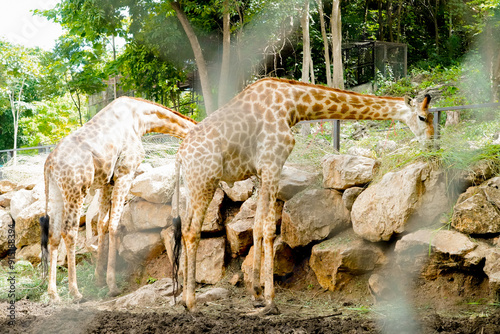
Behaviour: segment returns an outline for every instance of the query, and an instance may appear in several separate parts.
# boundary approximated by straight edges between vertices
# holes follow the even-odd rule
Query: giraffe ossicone
[[[264,78],[250,85],[225,105],[214,112],[196,126],[182,142],[177,155],[177,164],[181,166],[189,196],[187,215],[182,224],[176,223],[183,230],[176,242],[177,247],[181,241],[185,250],[183,300],[190,311],[196,310],[195,283],[196,254],[200,238],[202,224],[207,208],[220,181],[235,182],[256,174],[261,182],[253,231],[254,247],[252,282],[255,302],[264,306],[258,313],[275,313],[273,271],[273,244],[276,232],[275,211],[276,196],[282,168],[294,145],[294,138],[290,128],[300,121],[319,119],[332,119],[401,120],[407,124],[419,141],[430,140],[433,134],[432,114],[427,111],[431,96],[426,96],[421,105],[401,98],[366,95],[284,79]],[[264,253],[264,292],[260,284],[261,253]],[[178,247],[174,258],[179,259],[180,252]],[[177,181],[180,176],[176,167]]]
[[[109,246],[106,281],[109,288],[109,295],[119,294],[115,279],[116,241],[117,228],[135,171],[144,158],[144,149],[140,138],[146,133],[155,132],[165,133],[183,139],[195,125],[195,121],[177,112],[155,103],[141,99],[129,97],[120,97],[109,104],[95,115],[92,119],[77,130],[61,140],[54,150],[47,157],[44,168],[46,205],[45,216],[40,219],[41,228],[42,262],[45,274],[50,254],[48,294],[51,299],[58,302],[59,298],[56,287],[56,275],[58,247],[62,235],[67,249],[69,290],[72,297],[76,300],[83,298],[77,287],[75,260],[75,247],[80,219],[80,214],[85,197],[89,191],[100,188],[98,228],[98,254],[96,272],[97,284],[103,284],[106,269],[104,248],[105,234],[109,229]]]

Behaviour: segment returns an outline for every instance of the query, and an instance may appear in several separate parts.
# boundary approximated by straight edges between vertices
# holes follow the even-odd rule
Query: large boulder
[[[11,198],[10,205],[10,213],[13,219],[16,221],[19,214],[22,210],[30,206],[34,201],[31,190],[21,189],[17,191],[16,191]]]
[[[217,238],[209,238],[201,240],[198,249],[196,263],[196,281],[201,283],[210,284],[214,284],[218,282],[223,278],[225,271],[224,263],[225,251],[225,245],[226,241],[224,237],[219,237]]]
[[[283,210],[281,230],[283,241],[293,248],[300,246],[304,246],[314,241],[326,239],[332,233],[340,231],[350,226],[350,214],[344,204],[342,198],[342,194],[335,190],[329,189],[311,189],[301,192],[285,203]]]
[[[406,271],[418,273],[428,264],[430,259],[429,255],[434,254],[442,254],[449,258],[452,265],[456,267],[457,261],[462,264],[466,262],[467,255],[474,251],[478,245],[467,236],[457,231],[441,230],[435,230],[423,229],[403,236],[395,245],[395,253],[398,265]],[[469,264],[474,261],[468,260]]]
[[[282,238],[279,235],[275,240],[273,246],[274,260],[273,267],[273,271],[274,275],[280,276],[284,276],[290,273],[292,273],[295,265],[295,262],[292,249],[285,243],[284,243]],[[249,251],[242,264],[241,268],[244,275],[244,279],[246,283],[251,283],[252,277],[254,253],[254,246],[252,246]],[[260,275],[260,282],[263,286],[264,282],[264,255],[262,252]]]
[[[224,229],[222,216],[221,214],[221,210],[225,194],[221,188],[217,188],[211,201],[206,211],[203,224],[202,225],[202,232],[218,232]]]
[[[364,240],[353,233],[352,230],[347,230],[332,238],[315,245],[312,249],[311,255],[309,263],[311,268],[315,273],[319,284],[324,288],[333,291],[339,288],[348,280],[350,276],[363,274],[371,271],[387,262],[387,260],[381,247]]]
[[[165,249],[159,232],[134,232],[125,235],[120,242],[119,251],[119,255],[128,262],[134,264],[141,264],[145,261],[154,257],[159,254]]]
[[[16,237],[16,247],[20,248],[27,245],[31,245],[36,243],[40,243],[40,232],[39,219],[45,215],[45,201],[37,201],[22,210],[17,216],[15,225]]]
[[[157,203],[166,203],[171,202],[175,186],[175,162],[172,162],[163,166],[154,168],[139,175],[133,181],[130,191],[132,194],[140,197],[150,202]]]
[[[9,249],[9,235],[12,239],[14,236],[14,229],[13,221],[8,211],[0,207],[0,258],[4,257],[8,253]]]
[[[5,194],[0,195],[0,207],[8,208],[10,207],[10,203],[12,198],[15,193],[15,191],[10,191],[12,192],[3,193]]]
[[[177,295],[180,293],[180,286],[176,286],[171,278],[163,278],[151,284],[145,285],[131,293],[113,300],[109,302],[114,303],[114,306],[118,308],[147,308],[165,304],[174,305],[174,294]]]
[[[222,181],[221,184],[222,188],[225,193],[232,201],[237,202],[243,202],[252,196],[253,191],[255,187],[254,178],[248,178],[248,179],[236,182],[230,187],[226,182]]]
[[[380,163],[373,159],[362,156],[344,155],[327,155],[322,159],[323,173],[323,188],[332,188],[338,190],[343,190],[355,186],[361,186],[371,182],[375,174]]]
[[[485,182],[479,186],[468,188],[466,192],[460,195],[454,208],[452,219],[452,226],[459,231],[468,234],[477,234],[500,233],[500,177],[496,177]]]
[[[384,175],[381,181],[375,184],[371,184],[366,190],[362,192],[353,204],[351,215],[353,228],[356,233],[367,240],[375,242],[380,241],[387,241],[396,233],[405,232],[411,216],[413,224],[408,226],[424,226],[432,223],[437,216],[448,209],[448,201],[443,173],[434,171],[426,162],[419,162],[406,166],[403,170],[396,172],[390,172]]]
[[[137,198],[127,204],[124,209],[121,220],[121,224],[127,229],[128,233],[154,229],[162,229],[170,225],[172,221],[172,217],[171,213],[172,209],[170,205],[153,203]]]
[[[4,180],[0,180],[0,195],[9,192],[13,191],[17,188],[17,184],[9,180],[5,179]]]
[[[226,224],[226,234],[232,256],[236,257],[247,253],[253,242],[253,227],[257,202],[257,197],[252,197],[245,201],[236,215],[230,222]]]
[[[354,203],[357,198],[361,193],[364,189],[365,188],[357,187],[353,187],[347,189],[343,192],[342,197],[344,204],[348,210],[351,210]]]
[[[20,249],[16,251],[16,260],[24,260],[28,261],[34,265],[37,265],[41,260],[41,247],[40,243],[36,243],[31,245],[25,246]]]
[[[285,165],[282,170],[280,179],[279,184],[277,198],[283,201],[286,201],[290,199],[295,195],[300,192],[304,190],[316,182],[319,178],[319,174],[306,171],[302,169],[297,168]]]
[[[225,272],[224,262],[225,254],[225,237],[218,237],[216,238],[204,238],[200,240],[197,252],[196,263],[196,282],[200,283],[213,284],[217,283],[223,276]],[[173,263],[173,232],[172,227],[169,227],[161,232],[161,236],[170,262]],[[179,273],[184,273],[184,248],[182,248],[181,253]]]

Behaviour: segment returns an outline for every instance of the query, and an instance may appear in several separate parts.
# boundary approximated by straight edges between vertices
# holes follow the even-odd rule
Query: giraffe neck
[[[168,134],[175,137],[183,139],[191,129],[195,126],[196,122],[190,118],[170,109],[158,104],[148,101],[136,98],[132,98],[128,97],[128,99],[133,99],[135,104],[138,117],[138,125],[137,133],[141,136],[147,133],[155,132]]]
[[[291,127],[301,121],[307,120],[326,119],[365,120],[387,120],[391,119],[405,121],[406,116],[411,110],[407,107],[403,98],[383,97],[359,94],[354,92],[341,90],[289,80],[269,78],[263,80],[268,87],[272,88],[275,98],[275,102],[282,102],[287,110],[288,116],[288,121]]]

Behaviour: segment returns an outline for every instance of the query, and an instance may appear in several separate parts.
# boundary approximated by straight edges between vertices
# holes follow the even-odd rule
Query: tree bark
[[[209,80],[208,71],[201,47],[198,40],[196,35],[185,14],[177,1],[172,1],[171,5],[175,12],[187,36],[192,48],[195,58],[196,63],[198,68],[204,101],[207,114],[209,114],[215,110],[215,106],[214,104]]]
[[[18,105],[16,109],[15,102],[15,96],[14,89],[12,89],[9,95],[11,107],[11,111],[13,116],[14,134],[13,152],[14,166],[17,165],[17,145],[18,129],[20,113],[20,104],[22,96],[22,93],[25,81],[24,77],[19,91],[18,98]]]
[[[382,12],[383,8],[383,4],[382,0],[378,0],[378,26],[379,24],[378,31],[378,40],[383,41],[384,39],[384,28]]]
[[[387,3],[387,26],[389,38],[389,41],[392,42],[394,41],[393,35],[393,31],[392,27],[393,23],[392,17],[393,13],[393,9],[392,0],[388,0]]]
[[[228,80],[229,80],[230,60],[230,19],[229,0],[223,0],[223,46],[221,67],[219,84],[218,101],[218,105],[219,107],[225,104],[230,98],[228,90],[229,86],[230,86]]]
[[[311,61],[310,41],[309,30],[309,0],[304,0],[304,5],[301,18],[301,24],[303,35],[303,54],[302,75],[301,80],[304,82],[309,82],[310,78]],[[301,134],[305,136],[309,135],[311,130],[310,124],[303,124],[301,128]]]
[[[396,42],[398,43],[400,42],[401,30],[401,17],[403,2],[402,0],[399,0],[397,12],[397,31]]]
[[[460,120],[460,115],[459,111],[447,111],[446,114],[447,116],[445,126],[456,125],[458,125]]]
[[[342,48],[341,50],[342,42],[341,20],[340,1],[342,0],[333,0],[332,8],[331,23],[332,45],[333,71],[332,84],[334,88],[344,89],[343,73],[342,54]]]
[[[326,31],[326,29],[324,17],[323,4],[322,0],[316,0],[316,1],[318,8],[320,20],[321,31],[323,40],[324,48],[324,54],[326,71],[326,75],[327,85],[332,88],[332,79],[330,59],[329,43]]]

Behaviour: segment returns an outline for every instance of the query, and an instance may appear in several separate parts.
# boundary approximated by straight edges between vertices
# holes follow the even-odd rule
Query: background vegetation
[[[35,12],[61,24],[65,31],[52,51],[29,49],[0,40],[0,149],[9,149],[15,146],[31,146],[54,143],[90,118],[86,106],[87,97],[106,88],[105,80],[119,76],[122,90],[134,90],[136,95],[178,108],[181,112],[196,111],[195,118],[203,118],[203,110],[210,111],[233,96],[249,83],[262,76],[276,76],[300,79],[302,75],[303,37],[300,20],[304,10],[304,0],[212,0],[206,1],[184,0],[177,1],[161,0],[105,0],[97,1],[63,0],[52,9]],[[500,0],[355,0],[341,2],[342,42],[376,40],[407,43],[409,76],[396,83],[392,77],[377,78],[378,94],[397,95],[414,94],[439,84],[442,98],[433,102],[433,106],[445,106],[494,101],[498,99],[498,84],[500,76]],[[325,13],[326,32],[331,30],[330,15],[334,1],[310,0],[309,33],[315,83],[327,84],[324,48],[320,14]],[[186,31],[181,22],[182,14],[186,18],[199,44],[202,60],[186,37]],[[194,85],[196,100],[190,105],[191,97],[183,88],[186,81]],[[209,84],[208,92],[202,88],[203,67]],[[229,48],[225,49],[224,36],[229,37]],[[462,118],[471,119],[465,112]]]

